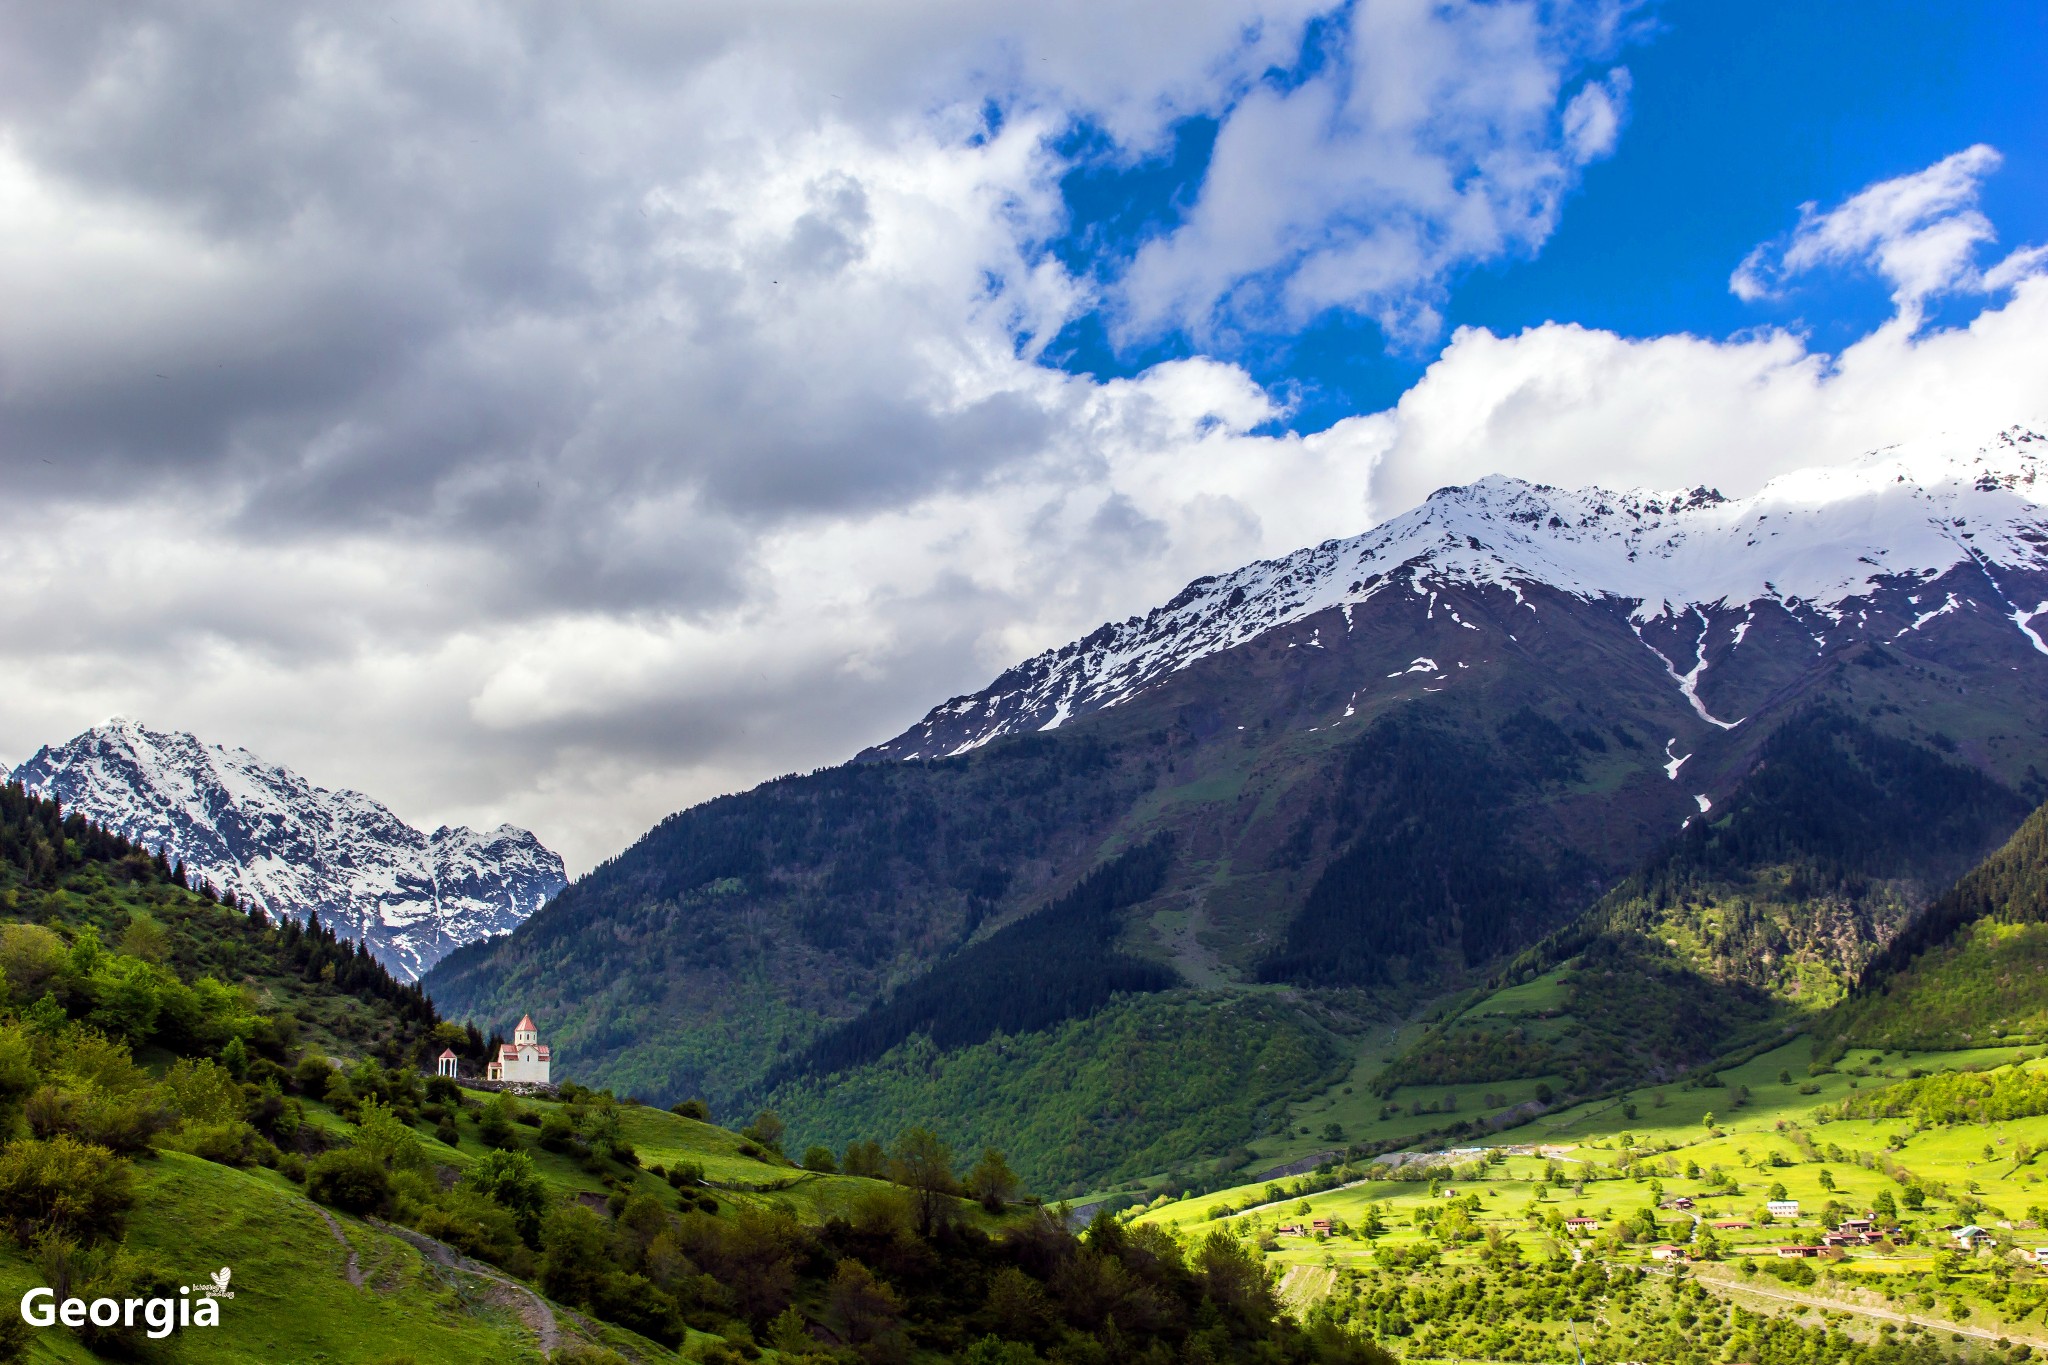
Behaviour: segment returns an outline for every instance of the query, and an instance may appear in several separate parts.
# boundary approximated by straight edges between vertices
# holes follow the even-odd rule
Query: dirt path
[[[546,1301],[522,1284],[486,1264],[464,1256],[446,1244],[413,1230],[379,1221],[375,1226],[415,1247],[433,1264],[444,1271],[460,1271],[498,1286],[525,1325],[534,1332],[543,1355],[551,1356],[563,1344],[563,1334],[553,1311]]]
[[[1927,1314],[1906,1314],[1889,1309],[1804,1294],[1788,1289],[1768,1288],[1740,1282],[1731,1276],[1699,1274],[1696,1266],[1693,1273],[1700,1283],[1734,1294],[1750,1295],[1823,1311],[1844,1313],[1904,1325],[1917,1325],[1927,1330],[1956,1333],[1986,1341],[2008,1340],[2041,1350],[2048,1349],[2048,1340],[2022,1335],[2009,1328],[1975,1328]]]
[[[360,1289],[365,1286],[365,1277],[361,1268],[358,1255],[337,1220],[318,1204],[309,1204],[325,1222],[337,1241],[347,1253],[344,1275],[353,1287]]]

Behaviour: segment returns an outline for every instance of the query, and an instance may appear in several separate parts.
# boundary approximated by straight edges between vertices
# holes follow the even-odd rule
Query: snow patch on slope
[[[1800,471],[1774,480],[1752,496],[1733,500],[1707,488],[1661,492],[1558,489],[1501,476],[1439,490],[1423,504],[1355,538],[1330,541],[1226,574],[1195,579],[1172,602],[1020,663],[975,697],[953,699],[873,754],[901,759],[962,753],[1007,734],[1055,728],[1076,715],[1121,704],[1168,674],[1321,611],[1357,606],[1384,592],[1412,593],[1433,617],[1444,587],[1498,587],[1535,612],[1522,587],[1534,584],[1624,608],[1635,627],[1770,601],[1812,619],[1839,623],[1882,582],[1934,578],[1961,563],[2048,572],[2048,438],[2016,426],[1973,453],[1925,447],[1887,449],[1850,465]],[[1703,640],[1699,663],[1683,674],[1666,658],[1663,664],[1698,716],[1725,729],[1740,724],[1711,716],[1697,695],[1706,655]],[[981,720],[965,731],[952,721],[985,702]],[[2015,626],[2040,645],[2029,614]],[[1735,628],[1733,648],[1749,633],[1747,618]]]
[[[488,832],[444,826],[427,834],[407,824],[378,802],[356,791],[322,789],[244,749],[207,744],[186,733],[153,731],[127,718],[116,718],[59,746],[46,746],[10,774],[30,790],[165,855],[249,905],[302,920],[315,911],[338,932],[361,941],[398,977],[413,980],[455,946],[513,929],[563,886],[564,864],[529,832],[506,824]]]

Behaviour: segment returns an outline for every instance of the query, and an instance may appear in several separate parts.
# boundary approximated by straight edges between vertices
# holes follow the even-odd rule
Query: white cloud
[[[1561,90],[1586,61],[1612,47],[1627,6],[1602,0],[1576,4],[1436,4],[1426,0],[1360,0],[1330,38],[1324,64],[1296,85],[1257,85],[1231,109],[1217,136],[1210,171],[1184,224],[1144,245],[1118,286],[1125,334],[1180,328],[1202,338],[1236,327],[1292,326],[1329,308],[1352,309],[1376,318],[1390,335],[1410,343],[1434,338],[1444,283],[1461,266],[1536,249],[1549,235],[1580,166],[1611,151],[1624,116],[1629,79],[1620,68],[1586,85],[1560,108]]]
[[[1809,202],[1801,208],[1799,224],[1787,237],[1755,247],[1731,276],[1730,290],[1748,302],[1780,294],[1790,281],[1820,268],[1862,265],[1874,270],[1891,285],[1894,304],[1917,326],[1927,300],[1946,293],[2000,291],[2037,270],[2044,249],[2024,248],[1985,271],[1976,264],[1979,248],[1997,240],[1993,226],[1977,206],[1982,181],[2002,164],[1998,151],[1980,143],[1956,153],[1922,170],[1872,184],[1825,213]]]
[[[1981,440],[2014,421],[2042,421],[2048,384],[2048,277],[2037,273],[2018,282],[2010,301],[1957,328],[1923,331],[1895,319],[1833,356],[1811,351],[1798,335],[1776,329],[1723,341],[1677,334],[1636,339],[1572,325],[1549,324],[1506,338],[1478,329],[1461,330],[1419,383],[1388,413],[1355,420],[1369,435],[1377,463],[1371,491],[1377,512],[1407,506],[1437,488],[1499,471],[1553,484],[1670,488],[1710,484],[1732,495],[1752,491],[1774,475],[1809,465],[1838,462],[1896,442],[1925,439]]]

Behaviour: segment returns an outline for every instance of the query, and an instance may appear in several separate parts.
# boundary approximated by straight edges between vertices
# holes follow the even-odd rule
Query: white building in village
[[[487,1079],[493,1081],[537,1083],[544,1085],[550,1083],[550,1049],[539,1042],[537,1030],[529,1014],[524,1015],[515,1029],[512,1043],[501,1045],[497,1059],[487,1064]]]

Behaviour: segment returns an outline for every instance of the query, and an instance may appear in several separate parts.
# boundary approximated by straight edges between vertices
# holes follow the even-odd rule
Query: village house
[[[1726,1231],[1735,1230],[1746,1230],[1752,1228],[1752,1224],[1749,1220],[1735,1219],[1726,1219],[1712,1222],[1710,1226],[1716,1230]]]
[[[487,1079],[493,1081],[530,1083],[544,1085],[550,1084],[551,1059],[548,1046],[539,1042],[536,1026],[529,1015],[524,1015],[515,1029],[513,1043],[500,1045],[498,1058],[487,1065]]]
[[[1695,1201],[1689,1197],[1682,1196],[1664,1201],[1658,1207],[1669,1210],[1689,1211],[1695,1207]]]
[[[1981,1245],[1989,1244],[1992,1240],[1991,1232],[1979,1225],[1971,1224],[1954,1230],[1951,1236],[1960,1249],[1974,1249]]]
[[[1659,1261],[1675,1261],[1688,1259],[1685,1248],[1679,1245],[1666,1243],[1653,1246],[1650,1252],[1651,1259]]]
[[[1781,1245],[1776,1248],[1776,1253],[1778,1257],[1787,1259],[1819,1256],[1823,1249],[1818,1246],[1794,1245]]]
[[[1598,1221],[1592,1217],[1576,1216],[1564,1219],[1565,1227],[1578,1231],[1591,1232],[1598,1231]]]
[[[1790,1199],[1768,1201],[1766,1205],[1767,1210],[1773,1218],[1794,1219],[1798,1218],[1800,1210],[1799,1201]]]

